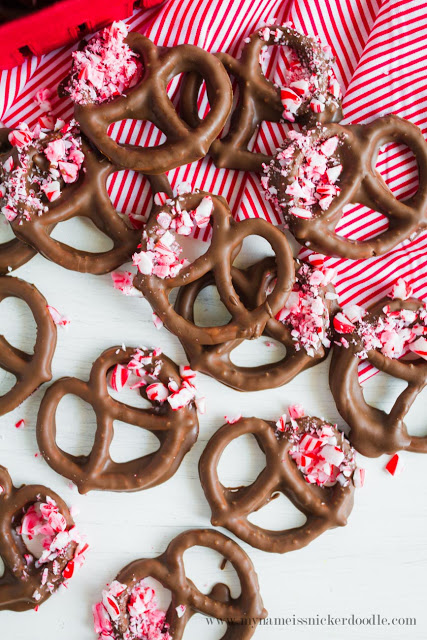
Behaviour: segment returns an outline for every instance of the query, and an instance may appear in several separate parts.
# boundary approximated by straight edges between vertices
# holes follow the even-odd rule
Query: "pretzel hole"
[[[406,389],[408,385],[406,381],[396,378],[383,372],[379,372],[368,380],[363,385],[363,394],[366,401],[369,405],[389,413],[401,393]],[[425,413],[419,409],[425,406],[426,396],[426,392],[424,391],[419,394],[409,410],[403,418],[409,434],[413,436],[423,436],[427,435]]]
[[[5,243],[15,238],[15,236],[9,223],[3,216],[1,221],[0,228],[0,244]]]
[[[335,230],[337,236],[345,237],[353,240],[362,241],[373,238],[387,231],[389,227],[389,221],[387,217],[381,213],[373,210],[360,204],[349,204],[343,206],[343,214]]]
[[[80,397],[69,394],[61,399],[57,407],[56,416],[56,424],[57,428],[56,441],[59,447],[66,452],[72,455],[82,455],[86,456],[90,454],[94,444],[96,428],[96,415],[91,405],[80,398]]]
[[[146,410],[152,410],[152,403],[143,396],[138,389],[131,389],[131,386],[138,381],[136,376],[131,375],[128,380],[127,384],[119,391],[115,391],[108,383],[108,391],[110,396],[114,399],[130,406],[134,408]],[[106,380],[110,380],[109,375]]]
[[[235,569],[230,562],[227,562],[223,570],[221,567],[224,566],[224,559],[221,553],[208,547],[198,546],[193,546],[184,552],[183,559],[186,577],[192,581],[202,594],[208,594],[216,583],[224,583],[230,588],[231,596],[236,599],[241,593],[241,587],[239,578]]]
[[[0,369],[0,397],[4,395],[10,391],[15,385],[17,381],[17,377],[7,371]]]
[[[202,290],[198,295],[195,301],[194,308],[194,321],[196,325],[201,327],[216,326],[222,326],[228,323],[231,318],[230,314],[221,300],[217,289],[215,285],[209,285]]]
[[[160,447],[160,443],[153,433],[135,425],[116,420],[114,423],[114,432],[113,439],[110,445],[110,456],[114,462],[119,463],[127,462],[158,451]]]
[[[245,367],[249,368],[264,365],[272,365],[282,360],[286,355],[287,351],[285,345],[276,340],[266,337],[262,337],[252,340],[245,340],[230,353],[230,359],[233,364],[240,367]]]
[[[404,200],[414,195],[418,189],[419,183],[419,177],[418,168],[414,153],[406,145],[393,143],[389,143],[380,147],[376,161],[375,170],[380,174],[387,186],[398,200]]]
[[[107,134],[110,138],[118,144],[128,144],[145,148],[154,147],[158,146],[166,141],[166,137],[152,122],[144,120],[124,119],[115,122],[108,127]]]
[[[93,222],[87,218],[80,217],[77,217],[64,221],[57,225],[51,235],[52,238],[69,246],[78,250],[94,253],[102,253],[111,250],[114,245],[113,240],[99,230]]]
[[[242,242],[240,251],[233,264],[240,269],[246,268],[266,257],[275,255],[273,250],[269,242],[264,237],[253,234],[245,237]]]
[[[0,306],[0,321],[1,333],[11,345],[30,354],[34,354],[34,349],[37,333],[37,329],[35,321],[29,306],[25,301],[15,297],[10,296],[1,301]]]
[[[150,576],[148,576],[142,580],[143,585],[148,587],[154,590],[157,604],[157,608],[162,611],[167,611],[172,599],[172,594],[170,590],[163,586],[163,584],[156,579]]]
[[[251,523],[262,528],[274,531],[279,531],[303,526],[307,520],[306,516],[294,506],[290,500],[283,494],[278,492],[273,495],[271,501],[257,511],[249,514],[248,519]]]
[[[141,228],[143,223],[147,218],[151,210],[153,201],[151,189],[149,181],[143,174],[130,170],[126,170],[116,172],[109,176],[106,183],[107,190],[112,204],[117,211],[122,214],[125,220],[131,228]],[[131,215],[136,215],[135,220]]]
[[[257,478],[264,469],[266,465],[265,455],[260,448],[253,434],[245,434],[233,440],[226,447],[219,461],[217,472],[219,480],[223,486],[232,489],[253,484]]]

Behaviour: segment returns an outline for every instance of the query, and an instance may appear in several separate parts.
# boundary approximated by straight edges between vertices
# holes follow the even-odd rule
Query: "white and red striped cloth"
[[[171,46],[186,42],[192,43],[211,51],[226,51],[238,56],[245,37],[272,19],[280,23],[291,20],[296,28],[308,34],[317,34],[332,47],[336,57],[336,74],[345,93],[344,106],[345,122],[366,122],[374,117],[392,112],[411,121],[427,134],[427,54],[424,43],[427,36],[427,0],[257,0],[169,0],[167,4],[147,10],[137,10],[128,21],[131,30],[139,30],[158,44]],[[356,303],[366,305],[382,297],[398,277],[404,277],[411,282],[418,297],[427,299],[427,233],[423,232],[414,241],[407,241],[385,256],[363,261],[327,258],[326,264],[338,270],[336,285],[342,304]],[[0,82],[0,119],[6,126],[14,126],[25,119],[32,126],[41,112],[33,100],[36,90],[47,87],[54,90],[69,69],[71,48],[66,47],[42,57],[29,59],[22,67],[2,72]],[[229,202],[236,218],[263,217],[276,224],[281,222],[277,214],[264,199],[258,176],[252,174],[215,168],[209,158],[169,172],[169,178],[173,186],[185,181],[196,187],[222,194]],[[408,149],[390,145],[380,154],[378,167],[393,192],[402,199],[417,188],[417,173],[414,161]],[[119,211],[141,213],[148,211],[151,193],[144,177],[131,171],[114,174],[110,182],[111,199]],[[340,224],[340,233],[356,238],[368,238],[385,228],[384,217],[356,204],[348,208]],[[158,144],[163,135],[149,123],[124,121],[114,125],[114,136],[121,141],[148,145]],[[264,123],[253,142],[254,148],[270,153],[281,143],[286,125]],[[70,101],[54,99],[54,113],[66,119],[73,115]],[[279,50],[270,57],[268,75],[274,79],[280,77],[281,63]],[[368,366],[361,368],[361,378],[366,379],[373,371]],[[171,82],[170,95],[176,95],[178,83],[178,77]],[[201,110],[206,106],[201,95]]]

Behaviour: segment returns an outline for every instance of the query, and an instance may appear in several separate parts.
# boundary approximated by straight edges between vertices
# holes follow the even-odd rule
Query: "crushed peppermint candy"
[[[133,264],[137,267],[139,272],[145,275],[154,275],[162,279],[176,277],[182,269],[190,264],[188,260],[181,258],[182,248],[177,240],[177,235],[188,236],[197,228],[204,229],[209,226],[213,208],[213,202],[211,196],[205,196],[195,210],[189,212],[181,208],[179,198],[174,201],[168,199],[167,204],[172,206],[168,211],[162,210],[156,214],[156,224],[144,230],[142,237],[142,251],[133,255]]]
[[[329,45],[321,43],[319,38],[304,36],[295,29],[290,29],[290,23],[283,25],[286,29],[263,27],[259,33],[260,38],[269,44],[281,45],[280,54],[283,63],[280,67],[280,72],[276,74],[281,94],[281,99],[283,106],[283,118],[288,121],[295,122],[296,118],[303,112],[323,113],[328,105],[333,105],[338,109],[342,95],[340,87],[332,67],[334,59]],[[312,45],[305,48],[305,55],[303,60],[296,49],[289,45],[289,30],[294,38],[299,39],[303,38]],[[263,70],[268,60],[268,46],[262,48],[260,56],[260,65]]]
[[[292,131],[287,132],[287,138],[277,154],[269,164],[264,166],[264,175],[261,179],[262,185],[265,190],[266,199],[272,201],[274,205],[282,210],[287,221],[292,217],[310,219],[328,209],[334,198],[340,195],[339,178],[342,170],[342,166],[336,152],[340,142],[340,136],[322,137],[322,130],[318,128],[318,135],[313,135]],[[285,193],[280,194],[277,187],[284,179],[287,183]]]
[[[113,281],[113,287],[119,291],[123,294],[127,296],[136,296],[141,297],[142,295],[140,291],[133,286],[134,273],[127,271],[111,271],[111,277]]]
[[[55,325],[64,327],[68,327],[71,321],[67,316],[61,314],[55,307],[48,305],[47,304],[47,308],[50,314]]]
[[[20,213],[29,220],[31,212],[39,215],[48,210],[48,204],[58,199],[65,185],[76,182],[84,160],[81,144],[80,132],[74,120],[68,123],[58,119],[48,127],[39,123],[31,129],[26,123],[20,123],[9,135],[9,141],[12,147],[5,160],[0,162],[0,208],[6,219],[11,223]],[[41,167],[39,162],[35,163],[33,159],[35,155],[44,159],[46,166]]]
[[[17,429],[21,429],[25,427],[25,423],[26,424],[24,419],[19,419],[15,424],[15,428]]]
[[[138,55],[132,51],[125,41],[128,31],[128,27],[123,21],[116,21],[89,40],[85,47],[72,53],[73,62],[69,80],[66,90],[70,95],[72,101],[79,104],[101,103],[123,94],[125,90],[135,85],[141,74],[142,66]]]
[[[162,365],[161,355],[163,351],[159,348],[152,350],[142,347],[135,350],[127,364],[116,364],[112,369],[109,376],[109,385],[115,391],[120,392],[126,385],[131,389],[139,389],[144,388],[148,400],[161,406],[167,401],[172,410],[179,410],[193,403],[198,409],[199,405],[204,407],[204,399],[198,396],[195,384],[196,373],[187,365],[180,367],[180,384],[170,378],[167,385],[160,380]]]
[[[335,276],[335,270],[323,268],[317,269],[305,263],[301,263],[296,271],[296,281],[284,307],[275,315],[277,320],[289,327],[296,351],[303,349],[313,358],[322,347],[329,348],[331,344],[330,316],[324,288],[330,285]],[[271,293],[274,288],[274,279],[268,284],[267,293]]]
[[[390,459],[386,465],[385,469],[391,476],[395,476],[399,475],[403,472],[404,468],[404,464],[399,455],[400,454],[395,453]]]
[[[168,631],[169,626],[166,622],[166,611],[159,610],[155,591],[142,580],[131,589],[126,585],[114,580],[102,593],[102,600],[93,606],[94,627],[99,640],[173,640]],[[125,620],[127,624],[125,631],[122,627]]]
[[[44,567],[41,573],[41,586],[45,586],[52,593],[59,582],[65,586],[74,573],[75,569],[81,567],[85,560],[85,555],[88,545],[83,543],[82,539],[75,526],[69,526],[54,500],[47,495],[45,503],[39,499],[26,508],[15,531],[16,535],[21,538],[26,548],[25,558],[27,566],[32,565],[37,569]],[[41,598],[41,594],[37,591],[33,595],[36,600]]]
[[[355,451],[343,433],[338,430],[337,425],[325,422],[316,418],[305,417],[299,416],[299,422],[291,416],[295,413],[295,407],[289,407],[289,413],[291,417],[287,420],[286,415],[282,416],[276,424],[278,437],[286,437],[292,444],[289,454],[294,461],[308,483],[317,485],[321,487],[332,487],[338,483],[342,486],[348,486],[352,480],[356,486],[363,486],[365,474],[358,471]],[[303,412],[302,407],[298,406],[297,415]]]
[[[420,308],[414,310],[410,309],[394,309],[388,304],[383,307],[381,315],[373,317],[364,308],[357,305],[352,305],[345,307],[335,317],[333,323],[335,331],[339,334],[349,334],[346,339],[342,336],[338,343],[346,348],[352,344],[357,345],[359,349],[356,354],[360,359],[366,359],[369,351],[375,349],[388,358],[397,359],[411,352],[427,361],[427,306],[425,302]],[[391,290],[391,296],[394,300],[398,299],[407,300],[412,294],[412,288],[400,278]]]

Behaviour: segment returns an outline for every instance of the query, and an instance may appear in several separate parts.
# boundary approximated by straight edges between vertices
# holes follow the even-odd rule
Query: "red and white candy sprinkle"
[[[124,41],[128,33],[128,27],[123,21],[117,21],[93,37],[83,49],[72,52],[73,60],[70,79],[67,89],[73,102],[81,104],[100,103],[122,94],[137,82],[141,65],[137,55],[129,47]]]
[[[143,581],[139,582],[129,591],[129,587],[114,580],[102,593],[102,600],[93,606],[94,625],[95,631],[98,635],[98,640],[172,640],[168,630],[168,626],[166,622],[166,613],[158,608],[155,591]],[[120,631],[120,622],[126,613],[128,620],[127,629],[124,633]],[[177,616],[181,618],[186,609],[181,605],[177,607]]]
[[[335,198],[340,194],[340,188],[337,184],[342,170],[342,166],[335,154],[340,141],[338,136],[327,138],[317,137],[292,130],[287,133],[287,139],[276,156],[269,165],[265,165],[264,169],[265,175],[260,179],[265,190],[266,199],[272,201],[274,205],[282,210],[286,219],[292,216],[305,219],[309,219],[327,209]],[[286,195],[280,198],[276,188],[272,182],[277,172],[282,176],[287,177],[294,167],[294,161],[297,154],[302,156],[296,173],[286,188]],[[280,165],[280,169],[276,164],[276,158]]]
[[[293,445],[289,453],[308,483],[317,485],[321,487],[332,487],[338,483],[346,487],[352,479],[356,486],[363,486],[365,471],[357,468],[355,451],[342,432],[338,431],[336,424],[324,423],[319,426],[315,420],[307,422],[302,430],[296,420],[305,414],[300,404],[289,408],[290,420],[286,420],[286,415],[282,416],[276,424],[278,434],[287,437]]]

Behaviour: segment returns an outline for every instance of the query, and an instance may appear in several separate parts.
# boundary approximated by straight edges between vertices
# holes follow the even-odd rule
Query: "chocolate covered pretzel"
[[[224,527],[255,548],[274,553],[284,553],[304,547],[328,529],[345,525],[353,507],[354,493],[353,475],[356,469],[354,453],[348,442],[335,426],[318,418],[304,417],[288,420],[283,415],[277,424],[256,418],[242,418],[233,424],[226,424],[217,431],[208,443],[200,459],[199,470],[202,486],[212,511],[212,525]],[[265,467],[252,485],[236,488],[224,487],[218,477],[218,465],[225,449],[234,439],[247,434],[253,434],[266,459]],[[268,530],[250,522],[247,517],[269,503],[279,493],[283,493],[308,520],[301,526],[281,531]]]
[[[334,346],[329,375],[330,385],[338,411],[351,428],[349,438],[354,447],[364,455],[374,457],[387,453],[392,454],[400,450],[427,453],[427,436],[413,436],[409,434],[405,421],[405,416],[418,396],[427,384],[427,328],[427,313],[423,301],[409,297],[405,300],[384,298],[369,308],[367,312],[360,308],[352,306],[337,315],[334,320],[337,340]],[[401,392],[389,413],[372,406],[366,402],[358,377],[358,367],[361,362],[366,362],[393,377],[407,382],[407,387]],[[409,360],[407,354],[413,356]]]
[[[165,482],[176,472],[186,454],[192,447],[198,436],[198,423],[194,400],[194,388],[185,378],[181,378],[178,367],[159,350],[137,349],[114,347],[103,352],[93,365],[88,383],[76,378],[63,378],[55,382],[47,391],[41,403],[37,423],[37,439],[40,450],[47,463],[56,471],[76,484],[80,493],[86,493],[91,490],[136,491],[149,488]],[[74,456],[62,450],[56,442],[56,412],[61,399],[68,394],[76,395],[92,406],[97,418],[97,426],[93,449],[89,455]],[[108,452],[114,436],[114,420],[120,420],[149,431],[159,440],[160,446],[157,451],[123,463],[115,463]],[[140,379],[135,384],[141,395],[152,403],[152,409],[135,408],[110,397],[107,384],[107,375],[112,372],[117,376],[126,375],[125,371],[133,370]]]
[[[336,308],[334,287],[330,284],[328,274],[295,260],[296,284],[284,307],[275,317],[268,320],[262,335],[275,339],[286,347],[286,354],[277,362],[251,367],[238,366],[232,362],[232,353],[244,340],[238,339],[224,342],[217,345],[202,345],[183,333],[180,338],[191,366],[195,370],[200,371],[233,388],[242,391],[254,391],[278,387],[287,383],[302,371],[319,363],[327,356],[330,344],[330,315]],[[237,292],[248,309],[254,308],[264,300],[275,281],[276,273],[276,264],[274,258],[266,258],[244,270],[232,267],[232,280]],[[175,305],[175,309],[179,315],[194,323],[194,308],[198,295],[207,287],[215,283],[212,272],[191,283],[180,288]]]
[[[55,324],[50,314],[46,300],[35,286],[15,277],[3,276],[0,280],[0,302],[8,298],[17,298],[23,300],[28,306],[34,318],[37,329],[37,335],[33,355],[25,352],[11,345],[4,336],[0,334],[0,368],[14,375],[17,380],[11,389],[0,397],[0,415],[4,415],[17,407],[27,398],[42,384],[52,378],[51,364],[56,345],[57,333]]]
[[[11,162],[10,168],[4,169],[2,176],[5,205],[3,209],[17,238],[31,246],[52,261],[68,269],[96,274],[108,273],[128,260],[138,245],[140,232],[130,227],[112,205],[107,189],[108,178],[119,169],[79,137],[79,131],[75,125],[64,124],[61,128],[49,129],[43,128],[40,133],[23,126],[9,133],[14,145],[4,163]],[[55,225],[75,217],[81,217],[92,221],[99,231],[112,240],[114,246],[107,251],[95,252],[80,250],[50,236]],[[161,192],[171,193],[168,181],[165,176],[148,177],[153,193]],[[71,143],[71,152],[65,155]]]
[[[266,175],[262,181],[266,191],[266,195],[283,215],[291,232],[299,242],[314,250],[327,255],[361,259],[384,254],[404,240],[415,235],[427,226],[427,144],[419,128],[407,121],[392,114],[374,120],[368,124],[348,125],[328,124],[301,134],[297,132],[289,132],[288,139],[266,169]],[[398,200],[391,191],[375,168],[379,150],[384,145],[391,142],[406,145],[414,154],[417,163],[419,184],[416,194],[405,200]],[[388,228],[373,238],[366,240],[353,240],[339,235],[335,230],[343,214],[344,206],[359,203],[383,214],[388,220]]]
[[[111,64],[111,70],[105,61],[101,73],[98,64],[92,70],[90,55],[83,69],[85,86],[84,91],[76,91],[77,77],[81,78],[80,67],[72,68],[69,83],[71,94],[75,101],[75,116],[87,137],[117,166],[136,170],[148,174],[158,174],[199,159],[204,156],[224,125],[232,107],[232,93],[230,81],[222,64],[211,54],[193,45],[185,44],[169,48],[157,46],[140,33],[129,33],[122,46],[123,31],[116,23],[98,37],[96,58],[102,65],[103,50],[110,47],[123,54],[123,76],[127,75],[126,66],[131,66],[130,74],[134,76],[137,72],[134,60],[127,55],[126,46],[130,48],[142,64],[142,75],[133,87],[126,81],[130,78],[117,79],[116,68]],[[191,128],[180,118],[167,94],[167,85],[179,73],[197,71],[205,79],[211,110],[205,119],[196,128]],[[131,144],[120,144],[110,137],[108,131],[111,124],[124,119],[132,119],[152,122],[166,137],[165,143],[149,148]],[[117,94],[124,90],[126,94],[115,96],[108,89],[110,72],[117,81]],[[85,90],[91,77],[92,85],[96,85],[99,98],[97,102]]]
[[[124,568],[102,593],[102,601],[94,606],[95,630],[99,638],[110,638],[114,640],[135,640],[142,637],[181,640],[188,622],[197,613],[225,622],[227,626],[223,639],[232,640],[248,640],[254,635],[257,625],[267,614],[260,595],[257,575],[250,559],[237,543],[219,532],[207,529],[185,531],[172,540],[164,553],[156,558],[136,560]],[[237,598],[233,598],[227,585],[217,582],[209,594],[202,593],[186,575],[184,564],[184,552],[196,546],[204,547],[217,551],[232,565],[240,581],[241,593]],[[154,590],[143,581],[151,576],[171,592],[172,600],[166,613],[158,609]]]
[[[316,39],[302,34],[288,26],[274,25],[270,27],[264,27],[250,36],[243,48],[240,58],[236,59],[227,53],[221,52],[214,54],[222,63],[231,77],[236,80],[239,91],[238,101],[232,113],[229,131],[225,136],[212,142],[209,153],[218,167],[247,170],[261,172],[264,163],[270,162],[271,157],[262,153],[249,151],[248,146],[256,130],[263,121],[278,122],[284,119],[312,126],[317,122],[333,122],[342,119],[341,102],[341,92],[331,66],[333,61],[327,49]],[[186,120],[194,127],[200,126],[197,101],[202,79],[196,72],[185,77],[182,91],[181,110]],[[262,70],[264,52],[271,46],[284,48],[286,61],[286,73],[279,86],[267,79]]]
[[[46,487],[39,485],[22,485],[19,489],[14,487],[8,471],[0,465],[0,555],[4,564],[4,572],[0,579],[0,610],[26,611],[40,606],[62,585],[66,586],[75,569],[83,563],[87,545],[83,546],[66,503],[55,493]]]
[[[279,229],[262,219],[247,219],[240,222],[234,221],[227,203],[222,197],[203,192],[184,194],[156,209],[150,217],[143,234],[140,253],[134,256],[134,262],[138,267],[139,272],[134,281],[135,286],[142,292],[164,324],[175,335],[204,344],[218,344],[239,338],[253,338],[261,335],[267,323],[284,305],[292,288],[294,279],[293,257],[285,236]],[[272,291],[253,308],[248,309],[235,290],[232,279],[232,263],[240,250],[243,240],[251,234],[266,238],[275,253],[277,266],[277,281]],[[195,282],[211,271],[222,301],[233,319],[225,326],[200,327],[176,312],[169,300],[171,289]],[[180,257],[179,235],[189,235],[196,228],[206,229],[210,224],[212,229],[212,237],[207,251],[191,263]]]

